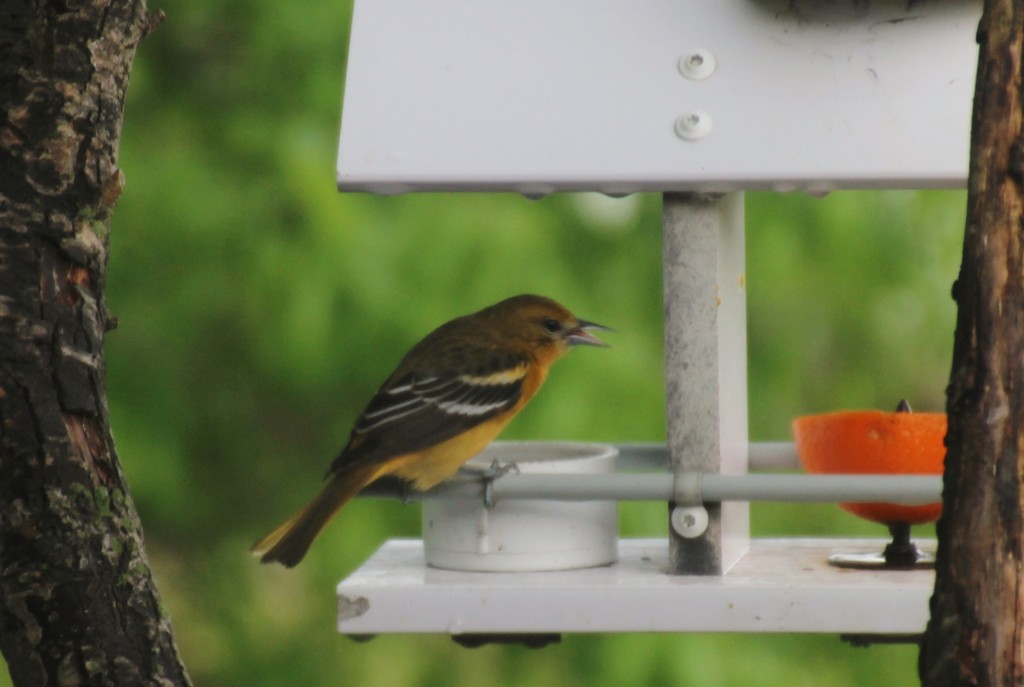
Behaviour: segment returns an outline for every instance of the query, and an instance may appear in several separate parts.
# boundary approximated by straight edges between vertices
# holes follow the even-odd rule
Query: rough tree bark
[[[978,34],[980,47],[973,117],[967,217],[961,271],[953,293],[959,306],[951,378],[947,392],[948,430],[943,514],[938,525],[939,544],[936,585],[920,661],[920,678],[926,686],[1004,686],[1024,684],[1024,423],[1024,147],[1022,136],[1022,48],[1024,44],[1024,0],[987,0]]]
[[[136,46],[157,20],[140,0],[82,0],[78,2],[6,0],[0,8],[0,646],[15,685],[189,685],[147,564],[139,522],[111,438],[105,393],[103,341],[112,324],[103,299],[109,215],[124,182],[116,164],[125,90]]]

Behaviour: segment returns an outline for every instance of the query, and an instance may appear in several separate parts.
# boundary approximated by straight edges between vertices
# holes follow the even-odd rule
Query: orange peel
[[[793,422],[793,431],[799,456],[806,472],[818,474],[943,474],[946,449],[944,443],[947,426],[946,414],[872,411],[839,411],[831,413],[798,417]],[[839,503],[841,508],[862,518],[884,524],[919,524],[937,520],[942,510],[941,503],[910,506],[887,503]]]

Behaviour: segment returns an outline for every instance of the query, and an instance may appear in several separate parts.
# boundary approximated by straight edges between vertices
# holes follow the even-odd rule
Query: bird
[[[511,297],[471,314],[458,317],[436,328],[411,348],[369,402],[352,427],[347,443],[330,465],[319,493],[299,512],[254,544],[250,550],[264,563],[277,562],[291,569],[300,562],[324,527],[347,502],[366,486],[384,476],[398,477],[420,492],[428,489],[456,474],[463,464],[492,442],[537,392],[546,379],[551,364],[577,345],[608,346],[587,330],[610,328],[578,318],[558,302],[543,296],[526,294]]]

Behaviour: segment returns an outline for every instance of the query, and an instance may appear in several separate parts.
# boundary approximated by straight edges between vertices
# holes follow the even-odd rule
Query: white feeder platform
[[[625,632],[742,632],[835,633],[857,635],[911,635],[923,633],[929,616],[928,605],[934,583],[934,570],[860,570],[835,568],[826,562],[833,553],[880,553],[887,539],[807,539],[753,539],[749,551],[723,576],[668,576],[667,544],[664,539],[620,539],[618,562],[608,566],[570,571],[519,573],[471,573],[428,568],[420,539],[390,539],[361,567],[338,585],[338,630],[344,635],[367,635],[383,633],[510,634]],[[935,540],[914,540],[924,552],[935,553]]]

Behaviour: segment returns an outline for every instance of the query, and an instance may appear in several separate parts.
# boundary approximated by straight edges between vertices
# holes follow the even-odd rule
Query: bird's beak
[[[610,346],[586,331],[592,329],[611,331],[611,328],[595,323],[583,320],[579,320],[576,328],[573,329],[568,332],[567,341],[568,345],[590,345],[602,347],[608,347]]]

